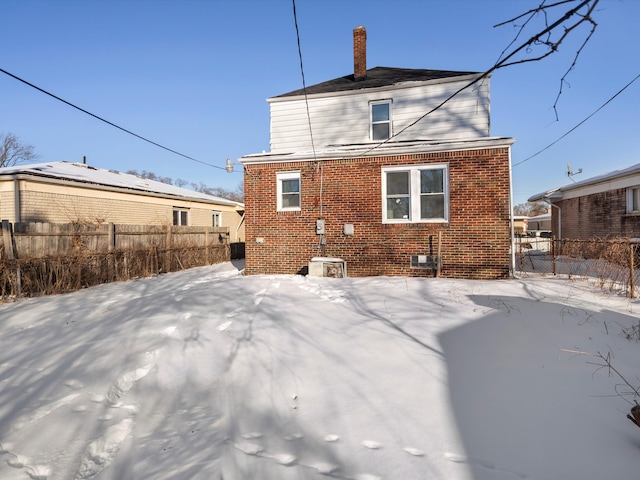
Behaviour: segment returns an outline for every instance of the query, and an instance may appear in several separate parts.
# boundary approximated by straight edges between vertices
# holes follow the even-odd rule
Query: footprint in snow
[[[424,456],[424,452],[418,449],[410,447],[407,447],[402,450],[414,456]]]
[[[106,398],[109,403],[113,405],[118,404],[118,400],[124,396],[133,387],[134,383],[147,375],[155,365],[149,364],[126,373],[118,379],[114,385],[112,385],[107,393]]]
[[[51,470],[48,466],[42,465],[37,465],[33,466],[26,466],[25,469],[28,476],[33,480],[47,480],[50,474]]]
[[[264,296],[268,290],[264,289],[255,294],[254,297],[254,303],[256,306],[260,304],[264,298]]]
[[[278,463],[284,466],[289,466],[293,465],[296,461],[297,460],[295,456],[290,454],[278,454],[273,457],[274,459],[278,461]]]
[[[303,438],[303,434],[299,433],[295,433],[285,436],[284,439],[286,441],[291,441],[298,440]]]
[[[218,330],[222,332],[226,331],[232,324],[234,322],[230,321],[228,321],[218,326]]]
[[[249,442],[241,442],[239,443],[234,443],[234,447],[239,450],[248,455],[257,455],[264,450],[261,445]]]
[[[324,440],[327,442],[334,442],[338,441],[340,437],[337,435],[334,434],[324,435]]]
[[[382,478],[378,476],[369,474],[359,474],[354,477],[354,480],[382,480]]]
[[[73,380],[66,381],[64,385],[67,387],[75,390],[83,388],[84,386],[80,381],[72,379]]]
[[[243,434],[242,437],[246,439],[254,439],[261,438],[263,435],[261,433],[257,432],[251,432],[249,433]]]
[[[92,441],[88,446],[81,460],[79,468],[75,478],[77,480],[93,478],[110,465],[124,442],[131,432],[133,427],[133,421],[130,419],[126,419],[108,428],[102,436]]]
[[[464,463],[478,466],[483,467],[489,470],[493,470],[508,473],[515,476],[523,479],[528,478],[528,475],[508,469],[500,468],[492,462],[463,455],[449,452],[444,452],[444,457],[453,462],[460,463]]]
[[[28,461],[28,458],[22,455],[13,454],[14,458],[9,459],[7,462],[8,465],[14,468],[24,468]]]
[[[315,469],[321,474],[326,475],[330,475],[334,473],[338,468],[338,466],[334,464],[321,462],[323,463],[314,464],[314,465],[310,466]]]
[[[362,443],[363,446],[370,449],[379,449],[383,446],[381,444],[375,441],[369,440],[364,440]]]

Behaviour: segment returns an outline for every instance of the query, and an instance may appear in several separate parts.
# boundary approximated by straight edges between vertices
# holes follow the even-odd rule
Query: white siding
[[[313,95],[308,97],[309,110],[315,148],[319,149],[331,145],[369,143],[369,101],[392,100],[393,134],[397,133],[445,100],[469,81],[411,86],[386,90],[359,92],[333,96],[323,95]],[[439,109],[399,136],[396,140],[433,139],[458,139],[490,136],[489,79],[461,92]],[[271,153],[311,150],[311,144],[305,99],[298,97],[289,101],[285,98],[271,99]]]

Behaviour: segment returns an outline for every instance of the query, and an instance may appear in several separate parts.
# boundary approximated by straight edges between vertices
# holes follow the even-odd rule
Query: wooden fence
[[[228,261],[231,257],[228,228],[222,227],[123,225],[108,224],[100,225],[31,223],[11,223],[5,220],[2,224],[2,234],[0,238],[0,301],[10,298],[67,292],[98,284],[143,277],[200,266]]]

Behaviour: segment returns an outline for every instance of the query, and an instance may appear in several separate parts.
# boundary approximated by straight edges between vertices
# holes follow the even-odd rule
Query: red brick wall
[[[584,240],[596,238],[633,237],[640,237],[640,216],[626,214],[626,189],[622,188],[605,192],[564,200],[555,203],[561,210],[560,216],[562,225],[560,234],[562,238]],[[557,225],[558,209],[554,208],[552,214],[554,218],[554,225]],[[557,228],[553,233],[558,234]]]
[[[417,276],[434,276],[434,271],[410,269],[410,254],[437,254],[438,234],[442,236],[443,276],[457,278],[504,278],[509,276],[509,147],[491,149],[352,159],[323,160],[318,165],[313,162],[279,163],[247,165],[245,171],[246,243],[246,274],[296,274],[315,256],[339,257],[347,261],[348,276],[394,275]],[[450,221],[444,224],[382,224],[381,167],[386,166],[430,163],[449,163]],[[276,172],[301,170],[302,209],[295,212],[276,212]],[[320,186],[322,180],[322,216],[325,220],[326,251],[317,249],[319,237],[315,232],[316,219],[320,216]],[[354,236],[345,236],[342,232],[343,224],[354,224]],[[264,238],[264,243],[257,243],[256,238]]]

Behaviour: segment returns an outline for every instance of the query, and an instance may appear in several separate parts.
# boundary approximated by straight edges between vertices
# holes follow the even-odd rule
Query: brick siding
[[[640,215],[626,213],[627,191],[625,187],[595,194],[568,199],[555,203],[560,208],[561,228],[560,235],[565,239],[589,240],[595,238],[604,239],[618,237],[640,237]],[[558,209],[554,208],[552,212],[554,227],[558,225]],[[559,229],[553,228],[556,235]]]
[[[434,276],[433,270],[410,269],[410,255],[415,254],[437,254],[438,234],[442,236],[443,276],[455,278],[495,279],[509,277],[510,220],[509,211],[509,147],[489,149],[353,159],[324,160],[318,164],[312,162],[270,163],[247,165],[245,171],[246,227],[246,274],[294,274],[300,272],[314,256],[338,257],[347,261],[348,276],[394,275],[415,276]],[[383,166],[449,163],[449,196],[450,222],[442,224],[438,223],[383,224],[381,180]],[[302,209],[294,212],[276,212],[276,172],[301,171]],[[322,216],[325,220],[326,251],[318,250],[318,237],[315,232],[316,219],[320,217],[320,187],[322,183]],[[347,236],[341,232],[344,224],[354,224],[354,236]]]

